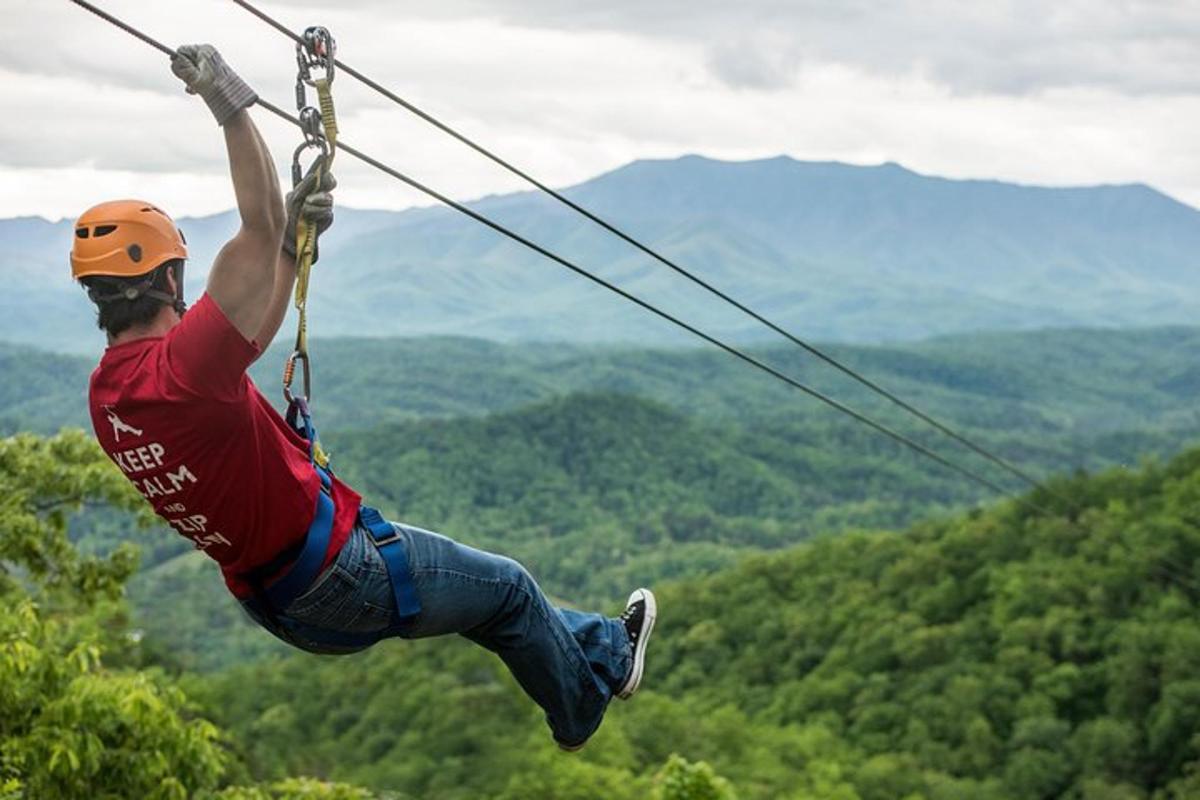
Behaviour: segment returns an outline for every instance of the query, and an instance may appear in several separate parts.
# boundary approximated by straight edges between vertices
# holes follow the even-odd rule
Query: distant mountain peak
[[[893,161],[870,165],[798,160],[786,154],[732,162],[690,153],[676,158],[638,160],[563,191],[581,205],[776,321],[808,337],[848,341],[897,341],[968,330],[1077,325],[1135,325],[1194,322],[1200,313],[1200,213],[1142,184],[1067,188],[1034,187],[995,180],[954,179],[923,175]],[[399,212],[339,210],[337,223],[323,239],[314,322],[323,335],[401,335],[462,333],[502,340],[624,341],[678,343],[680,338],[637,308],[599,295],[545,261],[449,209],[430,207]],[[477,200],[472,207],[646,299],[680,301],[683,317],[740,341],[761,341],[766,333],[745,318],[718,316],[710,299],[691,296],[676,276],[576,214],[531,190]],[[54,225],[28,218],[0,223],[7,256],[0,261],[8,292],[0,302],[0,338],[72,347],[96,334],[76,287],[59,277],[71,237],[69,223]],[[197,290],[215,253],[236,229],[235,213],[182,220],[193,256],[188,288]]]

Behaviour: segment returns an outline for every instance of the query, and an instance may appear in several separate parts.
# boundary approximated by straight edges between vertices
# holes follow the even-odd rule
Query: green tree
[[[691,763],[677,755],[672,755],[656,777],[653,796],[654,800],[738,800],[731,783],[719,776],[706,762]]]
[[[331,783],[308,778],[293,778],[265,785],[246,787],[231,787],[211,795],[211,800],[373,800],[375,795],[363,789],[343,784]]]
[[[142,521],[151,518],[145,502],[93,441],[77,429],[46,438],[26,434],[0,439],[0,594],[21,590],[33,593],[39,600],[88,605],[99,599],[116,597],[138,564],[133,546],[121,546],[105,557],[81,555],[68,538],[68,519],[82,508],[113,508],[141,515]]]
[[[218,789],[229,761],[219,729],[199,716],[181,691],[159,671],[112,670],[103,664],[104,644],[130,647],[119,613],[121,586],[137,564],[132,548],[119,548],[106,557],[82,555],[70,542],[67,531],[70,515],[83,508],[117,509],[145,515],[143,502],[93,442],[76,430],[45,439],[25,434],[0,440],[0,799],[53,798],[60,800],[179,800],[207,796]],[[302,780],[292,780],[262,788],[228,789],[218,796],[225,800],[368,800],[366,791]]]

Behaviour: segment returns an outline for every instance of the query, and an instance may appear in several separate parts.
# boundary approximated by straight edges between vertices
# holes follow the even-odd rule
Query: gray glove
[[[223,125],[239,111],[255,103],[257,95],[224,61],[218,51],[212,45],[181,45],[171,59],[171,67],[174,74],[186,83],[188,93],[198,94],[206,103],[214,115],[219,125]]]
[[[287,211],[287,222],[282,247],[283,252],[295,260],[296,254],[296,232],[298,221],[304,219],[315,228],[318,240],[314,241],[313,254],[313,263],[317,262],[319,235],[331,226],[334,217],[332,191],[337,185],[336,179],[325,167],[327,158],[321,155],[310,167],[301,182],[287,194],[285,203]],[[318,185],[318,169],[322,170]]]

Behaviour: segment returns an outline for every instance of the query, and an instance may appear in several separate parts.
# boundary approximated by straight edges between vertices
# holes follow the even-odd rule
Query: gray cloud
[[[791,85],[803,69],[831,64],[884,77],[924,77],[958,93],[1020,95],[1061,88],[1094,87],[1132,95],[1200,93],[1200,4],[1192,0],[894,0],[890,2],[857,0],[612,0],[602,3],[579,0],[449,0],[400,6],[384,0],[342,0],[333,11],[330,0],[294,0],[285,8],[263,6],[295,29],[319,20],[332,26],[339,17],[370,15],[385,29],[412,18],[442,21],[485,19],[523,27],[573,33],[608,31],[687,44],[703,50],[710,74],[733,88],[776,89]],[[96,43],[124,36],[68,4],[29,4],[37,12],[11,16],[0,29],[0,67],[46,74],[84,74],[125,87],[165,92],[170,90],[146,59],[98,61],[91,56]],[[228,47],[240,68],[268,73],[290,49],[287,42],[229,2],[215,0],[182,10],[173,3],[132,3],[119,1],[109,4],[172,44],[196,36],[195,19],[205,19],[204,35]],[[29,42],[39,37],[36,60],[29,58]],[[403,37],[388,46],[404,48]]]
[[[446,0],[423,5],[344,0],[338,5],[295,1],[264,6],[294,29],[319,21],[335,29],[350,63],[554,185],[573,182],[639,157],[664,157],[692,151],[735,160],[786,153],[802,158],[872,163],[890,159],[935,174],[1060,183],[1144,181],[1199,201],[1200,165],[1190,134],[1200,116],[1197,15],[1178,3],[1057,0],[1053,4],[897,0],[891,3],[750,0],[736,5],[709,0],[592,4],[543,0]],[[64,1],[0,0],[0,12],[15,7],[0,30],[0,80],[9,117],[24,124],[0,126],[0,171],[15,188],[4,207],[9,212],[71,213],[97,190],[152,193],[172,208],[197,214],[229,206],[224,147],[201,101],[185,95],[162,56]],[[345,77],[336,90],[345,139],[460,198],[521,187],[513,179]],[[169,44],[208,38],[262,95],[288,105],[295,64],[290,43],[226,0],[103,0],[104,6]],[[394,207],[420,201],[389,181],[342,159],[340,198],[350,204]],[[261,128],[277,157],[289,158],[296,132],[263,114]]]
[[[833,64],[886,76],[922,75],[960,93],[993,93],[1017,95],[1058,88],[1096,87],[1132,94],[1167,94],[1200,92],[1200,5],[1192,0],[902,0],[891,2],[855,0],[677,0],[612,0],[602,3],[579,0],[444,0],[405,7],[402,14],[441,18],[479,17],[522,26],[568,31],[607,30],[689,42],[708,51],[707,63],[715,76],[733,87],[778,88],[790,84],[806,65]],[[375,0],[348,0],[342,4],[384,17],[396,16],[395,4]],[[292,5],[323,6],[318,0],[302,0]]]

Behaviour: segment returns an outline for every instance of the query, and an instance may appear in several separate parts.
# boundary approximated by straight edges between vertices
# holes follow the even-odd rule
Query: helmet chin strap
[[[176,283],[176,295],[168,301],[181,318],[187,312],[187,305],[184,299],[184,268],[185,264],[182,261],[174,267],[174,275]]]
[[[183,264],[175,265],[176,293],[172,295],[159,289],[154,288],[155,274],[151,273],[147,279],[139,283],[131,285],[109,293],[101,293],[97,288],[89,288],[87,293],[90,300],[95,303],[100,304],[121,300],[132,301],[144,296],[152,298],[172,307],[181,317],[187,312],[187,306],[183,294]]]

